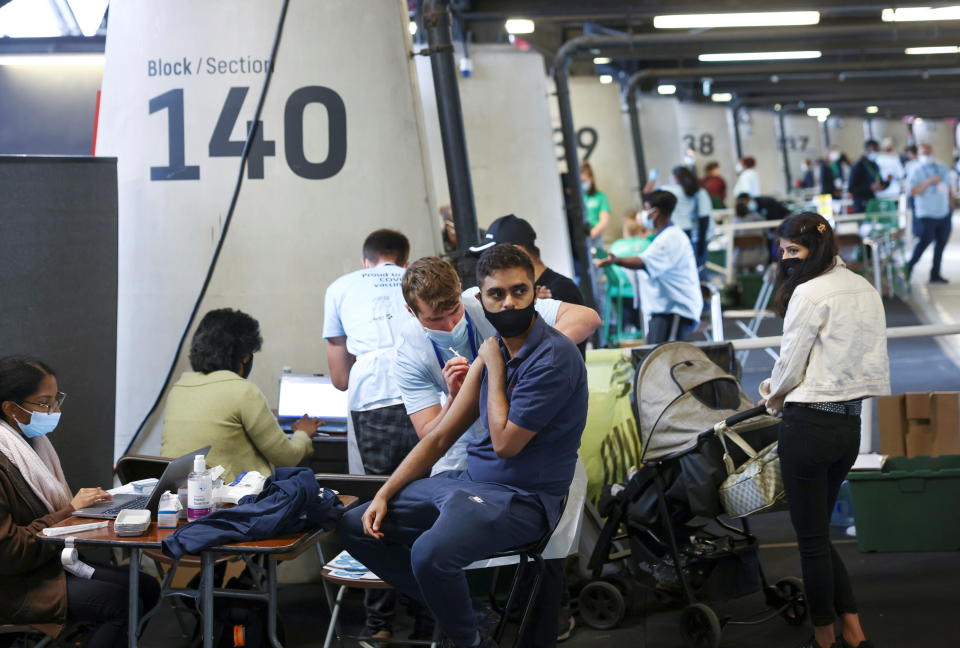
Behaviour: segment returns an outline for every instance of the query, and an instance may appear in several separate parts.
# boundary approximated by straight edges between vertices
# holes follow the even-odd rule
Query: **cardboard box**
[[[882,396],[877,398],[877,415],[879,428],[880,446],[880,453],[890,456],[906,456],[905,436],[907,429],[907,424],[905,408],[905,396],[901,395]]]
[[[877,398],[877,412],[880,441],[880,452],[889,456],[938,456],[948,454],[960,454],[960,392],[934,392],[930,393],[908,393]]]
[[[930,393],[907,393],[904,395],[905,399],[906,418],[909,420],[930,420]]]
[[[910,422],[905,439],[906,453],[906,457],[929,456],[933,454],[935,435],[930,425]]]
[[[930,399],[931,426],[935,440],[931,455],[936,456],[948,454],[960,454],[960,392],[933,392]]]

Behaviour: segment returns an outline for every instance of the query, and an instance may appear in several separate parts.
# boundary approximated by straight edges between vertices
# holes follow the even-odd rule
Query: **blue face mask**
[[[748,208],[749,212],[757,212],[758,206],[757,202],[754,200],[752,200],[748,202]]]
[[[17,405],[32,416],[29,424],[21,423],[17,421],[19,427],[25,437],[30,438],[45,436],[52,432],[57,426],[60,420],[61,412],[46,413],[27,410],[21,406]]]
[[[460,320],[451,331],[435,330],[424,327],[424,330],[428,338],[441,349],[446,349],[451,346],[461,352],[465,348],[469,348],[468,329],[466,319],[466,314],[464,313]]]
[[[651,230],[656,229],[654,210],[644,210],[642,213],[642,223],[646,229]]]
[[[591,184],[589,181],[581,181],[581,185],[583,192],[585,192],[589,191]]]

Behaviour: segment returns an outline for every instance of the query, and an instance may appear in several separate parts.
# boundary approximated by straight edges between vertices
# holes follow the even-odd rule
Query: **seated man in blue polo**
[[[464,647],[495,645],[490,638],[481,638],[463,568],[492,554],[537,542],[555,526],[561,514],[561,506],[572,479],[587,412],[586,368],[575,344],[547,324],[535,313],[534,269],[528,256],[510,244],[498,244],[483,253],[476,268],[484,314],[500,334],[483,342],[458,394],[437,427],[419,442],[369,504],[346,513],[341,523],[340,536],[347,550],[380,577],[404,593],[425,602],[454,646]],[[449,471],[421,479],[479,416],[486,420],[486,433],[469,444],[465,471]]]

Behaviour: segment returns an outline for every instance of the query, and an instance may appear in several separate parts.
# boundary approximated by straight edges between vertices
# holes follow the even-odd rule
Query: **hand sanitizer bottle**
[[[199,519],[210,513],[212,509],[212,479],[207,471],[204,455],[194,455],[194,468],[188,477],[188,497],[187,516],[189,521]]]

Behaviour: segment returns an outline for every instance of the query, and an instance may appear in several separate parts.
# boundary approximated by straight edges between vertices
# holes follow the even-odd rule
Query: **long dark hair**
[[[673,169],[672,173],[676,177],[684,192],[689,197],[693,197],[699,189],[699,184],[695,173],[689,168],[685,166],[678,166]]]
[[[0,403],[8,401],[20,404],[27,398],[38,390],[44,377],[48,375],[56,375],[53,369],[39,360],[30,357],[19,355],[11,355],[0,358]],[[7,419],[0,411],[0,418]]]
[[[776,231],[776,236],[804,246],[809,250],[809,254],[791,276],[787,276],[782,264],[778,271],[777,288],[774,299],[773,310],[781,317],[785,316],[789,302],[797,286],[822,274],[833,267],[838,250],[833,231],[830,225],[824,217],[814,212],[803,212],[785,218]]]

